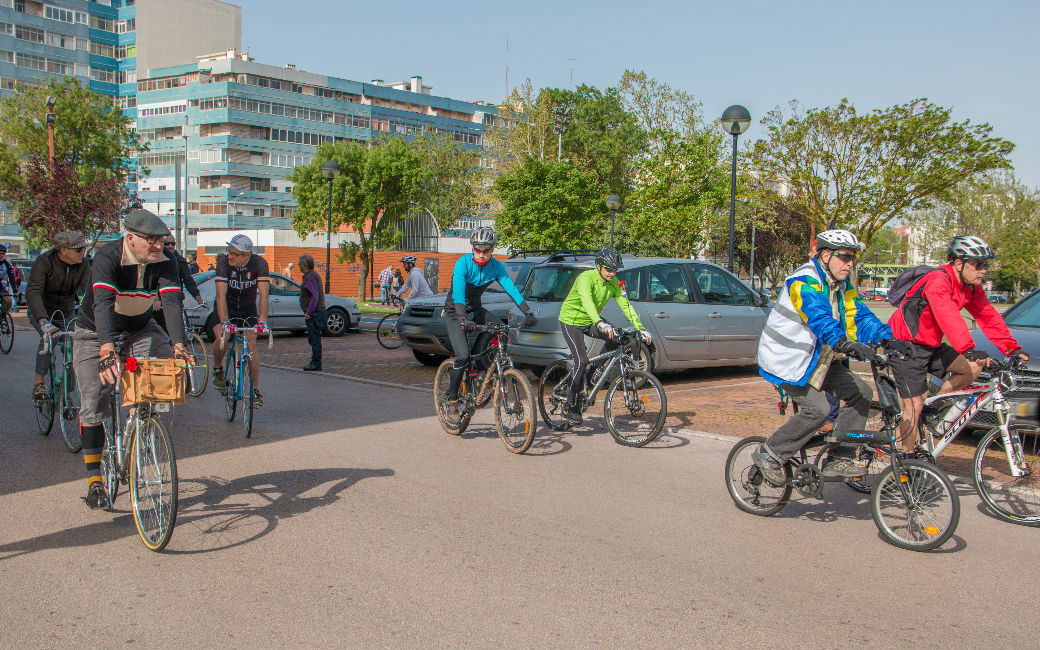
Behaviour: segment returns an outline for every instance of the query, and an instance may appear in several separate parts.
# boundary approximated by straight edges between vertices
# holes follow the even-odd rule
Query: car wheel
[[[636,369],[644,371],[648,373],[653,373],[656,365],[653,351],[649,349],[644,345],[640,345],[640,353],[635,365]]]
[[[426,366],[438,366],[448,357],[441,355],[432,354],[426,353],[413,349],[413,355],[417,361]]]
[[[338,308],[329,308],[323,334],[330,337],[339,337],[344,335],[350,325],[350,318],[345,310]]]
[[[216,311],[212,311],[206,320],[203,335],[207,341],[211,343],[215,341],[214,334],[214,328],[218,325],[219,321]]]

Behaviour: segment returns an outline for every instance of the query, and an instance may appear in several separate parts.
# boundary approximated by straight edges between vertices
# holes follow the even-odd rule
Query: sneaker
[[[47,391],[43,383],[39,383],[34,386],[32,393],[32,399],[37,402],[42,402],[47,401],[48,397]]]
[[[864,476],[868,473],[866,467],[858,464],[852,459],[841,457],[830,459],[821,470],[821,476],[827,478],[855,478]]]
[[[780,486],[787,482],[781,463],[776,460],[765,448],[763,443],[756,451],[752,452],[752,458],[766,480],[774,486]]]
[[[832,432],[834,428],[834,421],[829,421],[824,423],[819,429],[819,433],[826,434]]]
[[[254,389],[254,393],[251,399],[251,403],[253,408],[259,408],[263,406],[263,399],[261,394],[258,390]]]
[[[565,407],[562,411],[563,418],[569,423],[576,425],[582,424],[583,420],[581,413],[575,408]]]
[[[109,510],[110,506],[108,496],[101,481],[95,481],[90,483],[87,494],[83,499],[88,508],[93,509]]]
[[[227,385],[222,368],[213,368],[213,384],[215,388],[221,389],[225,389]]]

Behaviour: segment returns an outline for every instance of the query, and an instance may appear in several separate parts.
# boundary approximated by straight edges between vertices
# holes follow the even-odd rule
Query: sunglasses
[[[602,266],[601,268],[605,271],[609,273],[617,273],[617,268],[606,266]]]
[[[980,271],[988,270],[989,263],[985,261],[979,260],[966,259],[965,262],[970,264]]]
[[[82,246],[74,247],[71,249],[77,252],[84,252],[88,246],[84,245]]]
[[[473,251],[476,253],[484,254],[488,254],[492,252],[493,248],[487,247],[489,248],[483,248],[473,247]]]
[[[176,247],[176,243],[174,242],[165,242],[164,245],[165,247],[174,248]]]
[[[853,253],[843,252],[834,252],[833,256],[846,263],[852,262],[856,260],[857,255]]]

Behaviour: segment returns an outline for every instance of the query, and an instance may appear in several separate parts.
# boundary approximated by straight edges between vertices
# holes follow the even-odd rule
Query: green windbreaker
[[[614,298],[625,315],[634,327],[640,330],[644,329],[616,276],[610,283],[603,280],[597,269],[590,269],[578,275],[561,307],[559,318],[560,322],[580,327],[591,325],[599,321],[601,311],[610,299]]]

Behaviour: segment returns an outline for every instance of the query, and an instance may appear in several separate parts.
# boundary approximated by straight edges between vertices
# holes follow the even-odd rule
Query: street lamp
[[[566,104],[559,104],[554,109],[554,127],[553,132],[558,135],[558,163],[562,157],[562,136],[567,130],[571,119],[570,114],[572,107]]]
[[[325,278],[325,292],[327,295],[330,291],[331,247],[331,235],[333,192],[333,180],[340,174],[340,165],[334,160],[329,160],[322,164],[321,175],[329,181],[329,196],[328,209],[327,232],[327,248]]]
[[[721,125],[724,131],[732,136],[733,146],[731,185],[728,270],[733,273],[736,189],[736,176],[737,138],[749,128],[751,120],[750,112],[744,107],[739,105],[732,105],[725,110],[721,118]]]
[[[620,208],[621,204],[621,200],[619,196],[615,194],[610,194],[605,200],[606,207],[611,210],[610,248],[613,248],[614,244],[614,230],[615,214],[616,210]]]
[[[56,104],[56,96],[47,96],[46,101],[47,112],[46,121],[48,132],[48,148],[49,162],[51,169],[53,175],[54,156],[55,158],[54,145],[54,133],[56,118],[54,112],[54,108]]]

